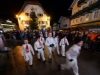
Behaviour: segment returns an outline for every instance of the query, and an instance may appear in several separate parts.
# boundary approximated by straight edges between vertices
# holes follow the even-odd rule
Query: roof
[[[58,23],[62,21],[61,20],[65,18],[65,19],[69,19],[69,17],[61,16],[58,21]]]
[[[73,6],[80,0],[74,0],[71,5],[69,9],[70,11],[73,7]]]
[[[32,1],[33,0],[28,0],[26,1],[25,1],[22,7],[18,13],[18,15],[21,13],[27,4],[35,5],[39,5],[42,9],[44,12],[44,13],[48,15],[44,9],[43,8],[41,4],[36,0]]]

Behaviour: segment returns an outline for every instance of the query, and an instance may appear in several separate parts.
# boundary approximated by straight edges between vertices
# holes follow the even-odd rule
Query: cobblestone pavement
[[[21,45],[23,44],[22,41],[12,41],[8,40],[7,42],[6,40],[6,46],[8,46],[12,49],[11,50],[9,53],[9,57],[10,55],[9,59],[5,56],[2,57],[2,59],[0,59],[1,65],[3,62],[3,68],[4,69],[0,70],[0,75],[73,75],[73,74],[72,70],[57,71],[57,65],[65,62],[65,58],[61,57],[60,55],[60,58],[57,54],[56,49],[53,53],[52,60],[53,58],[52,63],[49,63],[48,60],[48,51],[45,45],[45,49],[44,52],[45,50],[46,63],[43,63],[41,59],[41,61],[38,61],[36,53],[35,54],[33,57],[33,67],[29,67],[31,66],[25,64],[24,60],[21,54]],[[79,73],[81,75],[100,75],[100,55],[92,53],[92,52],[84,50],[82,50],[80,55],[78,59]],[[66,49],[67,51],[68,46]],[[31,43],[32,45],[34,44],[32,43]]]

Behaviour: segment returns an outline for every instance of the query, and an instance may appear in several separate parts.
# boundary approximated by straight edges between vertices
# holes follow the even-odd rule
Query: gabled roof
[[[18,13],[17,15],[19,15],[23,10],[27,4],[35,5],[39,5],[42,9],[46,15],[48,15],[45,10],[44,10],[42,6],[37,0],[32,0],[34,1],[31,0],[27,0],[29,1],[25,1],[22,7]]]
[[[74,0],[71,5],[69,9],[70,11],[73,7],[73,6],[80,0]]]

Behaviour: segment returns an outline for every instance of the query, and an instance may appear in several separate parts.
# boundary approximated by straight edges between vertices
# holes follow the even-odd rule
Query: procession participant
[[[40,35],[40,39],[43,43],[44,44],[45,44],[45,40],[42,33]]]
[[[77,37],[75,44],[71,47],[69,49],[66,53],[66,63],[64,64],[62,64],[58,66],[58,70],[62,70],[61,69],[63,70],[67,69],[71,69],[72,68],[75,75],[79,75],[78,71],[77,58],[78,57],[80,53],[81,47],[83,45],[83,41],[82,38]]]
[[[51,64],[52,58],[52,54],[53,48],[55,44],[54,38],[52,37],[52,33],[49,33],[48,37],[46,39],[45,45],[47,46],[49,53],[49,61]]]
[[[60,42],[61,49],[61,53],[64,58],[65,56],[65,46],[66,44],[69,45],[69,43],[66,37],[66,35],[64,35]]]
[[[25,39],[24,42],[25,44],[22,45],[22,56],[24,56],[24,58],[27,64],[28,61],[29,63],[29,64],[31,67],[33,63],[33,59],[32,54],[34,55],[34,51],[31,45],[29,44],[27,39]]]
[[[59,39],[57,34],[56,34],[54,39],[55,43],[55,47],[57,51],[57,54],[60,55],[59,48]]]
[[[43,43],[40,38],[40,35],[39,37],[38,35],[37,40],[34,44],[34,47],[37,53],[37,56],[40,61],[40,54],[44,63],[45,62],[44,51],[44,47]]]

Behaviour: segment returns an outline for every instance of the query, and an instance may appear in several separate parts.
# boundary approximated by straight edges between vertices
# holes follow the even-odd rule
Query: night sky
[[[70,6],[73,0],[38,0],[44,9],[51,17],[51,21],[53,22],[57,22],[60,16],[67,16],[65,17],[69,16],[68,17],[71,15],[71,11],[68,11],[68,9]],[[25,0],[0,0],[0,18],[3,19],[8,19],[12,20],[16,17],[15,16],[20,9],[24,3],[24,1],[27,1]]]

